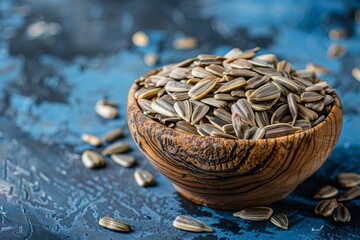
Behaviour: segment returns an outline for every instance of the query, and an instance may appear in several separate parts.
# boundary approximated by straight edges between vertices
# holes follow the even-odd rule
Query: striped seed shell
[[[263,128],[268,125],[270,125],[270,121],[268,115],[265,111],[260,111],[262,112],[255,112],[255,120],[258,126],[261,126],[259,127]]]
[[[193,113],[191,117],[191,125],[193,125],[195,124],[203,118],[207,113],[210,109],[210,107],[204,104],[199,104],[193,111]]]
[[[253,71],[245,69],[230,69],[232,70],[225,71],[224,74],[236,77],[254,77],[259,75],[259,74]]]
[[[344,173],[339,173],[336,177],[338,184],[341,187],[347,188],[357,186],[359,183],[360,185],[360,174],[355,173],[351,172],[342,172]]]
[[[314,198],[320,199],[324,199],[333,197],[337,195],[339,190],[329,185],[326,185],[318,190],[315,195]]]
[[[136,99],[149,99],[157,95],[157,94],[160,90],[162,88],[143,88],[139,89],[134,95]]]
[[[232,124],[227,124],[222,127],[222,131],[227,134],[234,135],[235,135],[235,132],[233,124],[231,123]]]
[[[205,67],[205,69],[206,71],[211,73],[217,76],[221,77],[223,76],[223,72],[226,70],[221,66],[213,64],[209,64],[211,65]]]
[[[194,134],[198,134],[196,127],[195,127],[189,123],[185,121],[177,121],[175,125],[175,129],[178,130],[185,132]]]
[[[182,67],[177,67],[175,68],[170,72],[169,77],[175,79],[179,80],[184,79],[185,79],[191,76],[190,71],[190,69]]]
[[[248,99],[255,101],[266,101],[275,99],[280,97],[280,92],[277,87],[273,84],[272,83],[268,83],[264,85],[257,89],[249,95]]]
[[[214,76],[213,74],[205,70],[204,68],[200,67],[194,67],[191,72],[192,76],[200,78],[206,78],[204,77]]]
[[[233,104],[231,108],[232,112],[232,113],[236,113],[239,114],[240,118],[245,122],[252,126],[254,126],[256,125],[255,121],[255,117],[254,112],[249,102],[245,99],[240,99],[235,103],[237,104]]]
[[[239,56],[244,52],[238,48],[234,48],[232,49],[227,53],[223,56],[226,58],[235,58]]]
[[[234,101],[240,99],[237,97],[235,97],[228,93],[218,93],[214,95],[214,98],[218,100],[230,101]]]
[[[270,222],[274,224],[276,226],[283,229],[287,230],[288,228],[288,222],[289,224],[287,216],[284,214],[278,214],[276,215],[275,215],[270,218]]]
[[[301,89],[300,88],[298,84],[294,81],[293,80],[286,77],[280,76],[272,76],[270,77],[274,80],[273,81],[283,86],[289,90],[296,93],[297,92]]]
[[[107,156],[107,155],[123,153],[130,151],[130,145],[126,142],[117,142],[115,143],[114,143],[105,148],[102,152],[102,155]]]
[[[302,128],[298,127],[295,127],[289,124],[285,123],[278,123],[270,125],[264,127],[265,134],[265,138],[273,138],[285,136],[293,134],[302,131]]]
[[[351,215],[348,209],[341,203],[339,203],[337,208],[335,210],[333,216],[335,221],[338,222],[344,222],[342,223],[350,222],[351,220]]]
[[[245,97],[245,91],[243,90],[234,90],[230,92],[232,93],[231,94],[232,96],[240,98],[241,97]]]
[[[300,104],[298,104],[298,111],[299,115],[305,119],[306,119],[312,122],[313,121],[317,119],[318,118],[318,114],[315,111],[311,110]]]
[[[332,215],[335,209],[337,208],[338,204],[336,200],[337,199],[327,199],[319,202],[315,209],[315,213],[318,215],[322,215],[323,217],[327,217]]]
[[[91,145],[96,147],[101,145],[102,144],[101,140],[97,137],[93,135],[89,134],[82,134],[81,137],[82,140],[87,143]]]
[[[121,221],[108,217],[102,217],[99,221],[99,225],[105,228],[113,231],[122,232],[129,232],[131,231],[131,227],[128,223]]]
[[[245,220],[256,221],[265,221],[269,219],[272,215],[273,214],[273,210],[271,208],[267,207],[253,207],[251,208],[244,209],[242,210],[234,213],[233,216],[241,218]]]
[[[188,216],[180,215],[181,216],[177,216],[173,222],[173,226],[178,229],[191,232],[213,232],[213,230],[202,222],[198,220]]]
[[[103,138],[102,136],[103,141],[107,142],[111,142],[118,139],[123,137],[124,136],[124,132],[123,130],[118,128],[119,129],[114,129],[104,134]]]
[[[204,98],[200,100],[201,102],[214,107],[218,108],[222,108],[226,106],[227,104],[227,102],[222,100],[220,100],[210,97],[206,98]]]
[[[360,196],[360,188],[355,186],[356,187],[353,187],[349,189],[345,192],[339,197],[338,201],[342,202],[345,201],[349,201],[356,198]]]
[[[304,130],[302,131],[305,131],[311,128],[311,124],[310,121],[309,121],[305,119],[299,119],[301,120],[296,120],[294,124],[294,126],[299,127],[300,127]]]
[[[269,76],[255,76],[257,77],[253,77],[248,80],[247,81],[245,86],[244,87],[245,90],[254,89],[255,89],[269,82],[270,78]]]
[[[214,115],[229,124],[230,122],[231,124],[231,113],[230,113],[224,109],[222,108],[218,108],[214,110]]]
[[[174,108],[172,104],[163,99],[157,99],[156,101],[152,102],[151,106],[152,110],[163,115],[172,117],[176,116],[176,113]]]
[[[178,115],[183,119],[188,122],[190,122],[192,113],[192,103],[191,105],[190,101],[186,100],[187,101],[181,101],[177,102],[174,104],[174,108]]]
[[[212,131],[210,135],[211,137],[220,138],[227,138],[232,139],[236,139],[238,138],[233,135],[227,134],[223,132],[217,131]]]
[[[169,81],[165,86],[165,90],[171,92],[186,92],[190,90],[193,86],[193,85],[177,81]]]
[[[282,119],[289,114],[289,106],[288,104],[284,104],[278,108],[277,109],[272,116],[271,120],[271,124],[275,123],[279,123],[281,120]]]
[[[189,90],[188,95],[195,100],[199,100],[207,95],[216,85],[218,81],[218,79],[216,78],[213,78],[205,80],[199,82]]]
[[[238,58],[240,59],[237,59],[229,63],[230,66],[234,68],[241,69],[250,69],[252,68],[252,64],[248,62],[249,61],[244,59]]]
[[[240,78],[234,78],[236,79],[227,82],[222,85],[219,89],[214,92],[217,93],[222,92],[220,93],[229,92],[235,90],[243,86],[247,83],[243,77],[238,77]]]
[[[106,119],[113,119],[117,117],[118,115],[118,109],[114,106],[112,104],[108,104],[107,101],[103,100],[98,100],[95,106],[95,110],[98,115]]]
[[[318,93],[314,92],[303,92],[300,97],[301,97],[301,101],[305,103],[310,102],[315,102],[323,99],[324,97],[324,96]]]
[[[215,116],[213,116],[207,115],[206,117],[212,125],[213,125],[217,128],[222,131],[222,126],[226,125],[227,124],[229,123],[225,121],[220,118],[219,118]]]
[[[244,138],[244,134],[246,130],[250,128],[247,123],[242,120],[241,116],[237,113],[233,112],[232,115],[232,122],[235,133],[238,138],[242,139]]]
[[[291,93],[287,96],[287,101],[289,106],[289,110],[292,117],[293,118],[292,125],[294,125],[298,115],[297,101],[296,100],[295,94]]]

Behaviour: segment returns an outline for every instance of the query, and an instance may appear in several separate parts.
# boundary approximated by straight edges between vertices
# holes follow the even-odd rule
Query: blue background
[[[351,77],[351,69],[360,65],[360,23],[354,20],[355,9],[360,9],[360,1],[295,1],[243,1],[227,0],[164,1],[154,0],[145,1],[75,0],[30,0],[26,1],[0,0],[0,205],[6,213],[7,219],[0,216],[0,239],[228,239],[360,239],[360,200],[355,200],[346,204],[352,214],[351,224],[341,224],[317,216],[312,212],[317,203],[312,197],[317,188],[326,184],[333,184],[337,173],[343,171],[359,171],[360,147],[360,82]],[[334,152],[326,163],[316,174],[299,186],[297,190],[284,200],[272,206],[276,213],[286,213],[289,218],[289,230],[285,231],[277,228],[269,222],[246,222],[232,216],[232,212],[218,211],[190,203],[177,194],[169,182],[151,167],[136,148],[127,129],[126,116],[127,91],[135,79],[152,69],[143,63],[144,53],[151,52],[159,53],[159,65],[175,62],[203,53],[223,54],[235,46],[244,49],[261,46],[261,53],[274,52],[281,59],[287,59],[297,69],[304,68],[309,61],[331,69],[330,75],[322,78],[336,88],[344,106],[344,124],[342,134]],[[133,178],[134,169],[124,169],[108,159],[106,168],[94,171],[84,168],[80,158],[82,151],[92,148],[81,142],[80,135],[85,132],[101,136],[104,132],[120,126],[126,131],[126,140],[130,142],[140,167],[147,169],[156,176],[158,186],[150,188],[139,188]],[[172,221],[179,214],[191,215],[205,222],[216,231],[212,234],[199,234],[183,232],[172,227]],[[347,38],[336,41],[347,48],[346,56],[330,61],[326,56],[327,49],[333,41],[328,38],[328,31],[339,26],[347,31]],[[120,102],[120,118],[112,121],[100,119],[94,111],[95,102],[103,97]],[[130,234],[115,233],[97,226],[98,219],[103,216],[110,216],[129,222],[134,229]],[[195,36],[200,42],[196,49],[185,51],[177,51],[172,48],[172,40],[182,36]],[[138,30],[144,30],[150,35],[151,43],[147,48],[139,48],[131,44],[131,35]],[[46,31],[35,34],[38,26],[46,27]]]

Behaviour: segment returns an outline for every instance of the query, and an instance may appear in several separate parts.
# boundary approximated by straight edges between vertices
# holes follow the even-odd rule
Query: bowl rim
[[[147,120],[164,130],[175,132],[177,137],[198,138],[207,141],[213,141],[217,139],[228,142],[236,142],[249,143],[254,142],[261,143],[265,143],[269,141],[280,141],[285,140],[291,138],[301,137],[309,133],[310,134],[320,129],[329,122],[330,115],[336,115],[335,112],[338,108],[341,119],[342,117],[342,107],[340,99],[334,91],[332,94],[334,98],[334,102],[330,112],[323,121],[314,127],[301,132],[289,135],[274,138],[260,139],[252,140],[254,139],[237,139],[223,138],[219,138],[208,136],[204,136],[198,135],[183,131],[180,131],[173,128],[168,127],[150,118],[143,113],[140,108],[134,95],[136,91],[140,86],[135,83],[133,83],[128,93],[128,106],[127,108],[129,112],[130,103],[133,102],[132,105],[136,107],[137,112],[143,116],[145,116]],[[130,113],[128,112],[128,119]],[[342,126],[342,120],[341,122],[341,128]]]

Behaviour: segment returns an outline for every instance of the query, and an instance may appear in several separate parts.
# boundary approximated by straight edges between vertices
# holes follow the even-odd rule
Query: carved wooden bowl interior
[[[134,96],[137,86],[133,85],[129,92],[128,99],[128,123],[132,136],[140,150],[153,167],[171,181],[178,192],[190,201],[216,209],[231,210],[237,210],[252,206],[260,206],[272,204],[286,197],[301,183],[321,167],[329,156],[333,149],[339,137],[342,125],[342,108],[338,97],[336,95],[332,110],[323,122],[315,127],[303,132],[279,138],[255,140],[240,140],[206,137],[172,129],[154,121],[142,113]]]

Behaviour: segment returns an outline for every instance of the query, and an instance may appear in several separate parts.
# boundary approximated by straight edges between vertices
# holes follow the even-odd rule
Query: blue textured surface
[[[339,171],[359,171],[360,147],[360,83],[351,76],[351,68],[360,65],[360,23],[354,22],[354,11],[360,8],[360,1],[329,1],[219,1],[164,1],[38,0],[21,1],[0,0],[0,205],[6,213],[7,218],[0,217],[0,239],[245,239],[360,239],[360,201],[356,200],[346,204],[352,214],[351,224],[339,224],[330,219],[324,219],[314,215],[313,210],[317,202],[311,198],[318,187],[332,182]],[[131,144],[140,166],[147,169],[156,176],[158,186],[150,188],[139,188],[133,179],[134,169],[124,169],[108,160],[106,168],[94,171],[84,168],[80,159],[81,152],[90,147],[78,140],[81,133],[88,132],[100,136],[105,132],[116,127],[127,129],[126,118],[126,106],[127,92],[134,79],[150,70],[142,61],[144,52],[156,51],[160,57],[160,65],[178,61],[205,52],[223,54],[234,46],[244,49],[260,45],[262,52],[274,52],[281,59],[287,59],[297,68],[302,68],[309,62],[320,64],[331,69],[331,74],[323,78],[338,90],[344,109],[344,128],[338,144],[329,160],[316,174],[299,186],[297,190],[284,200],[272,206],[277,213],[287,213],[290,222],[289,231],[280,230],[268,222],[253,223],[234,218],[231,212],[217,211],[190,203],[177,194],[169,182],[155,171],[139,153],[128,132],[126,138]],[[196,234],[179,231],[172,227],[172,220],[179,214],[191,215],[207,223],[216,231],[212,234]],[[335,27],[345,28],[348,33],[347,38],[337,41],[347,47],[347,52],[343,58],[329,61],[326,57],[327,48],[332,42],[328,37],[328,31]],[[120,103],[121,114],[119,120],[105,121],[94,113],[94,103],[101,98],[108,98]],[[135,230],[128,234],[115,233],[101,228],[97,223],[99,218],[106,215],[124,220],[131,224]],[[189,51],[176,51],[171,48],[173,38],[183,35],[196,36],[200,42],[199,48]],[[151,45],[143,50],[130,44],[131,34],[137,30],[146,30],[151,38]],[[30,28],[40,21],[46,22],[48,30],[36,37]]]

